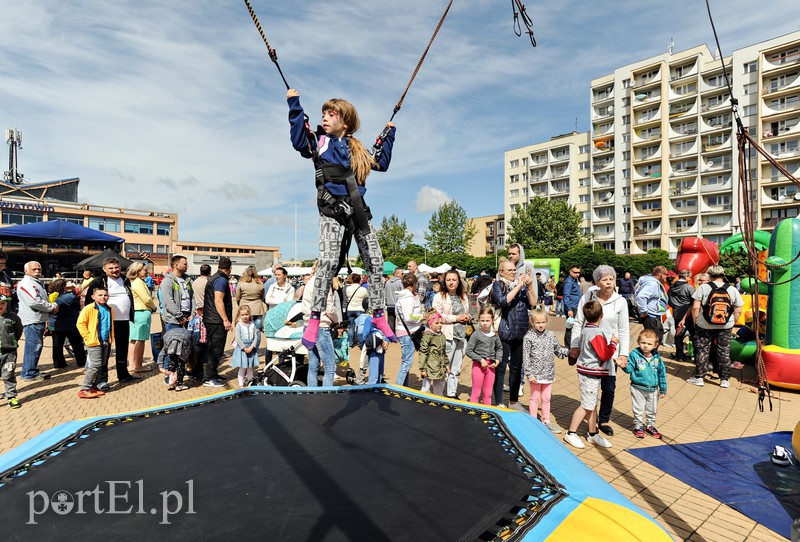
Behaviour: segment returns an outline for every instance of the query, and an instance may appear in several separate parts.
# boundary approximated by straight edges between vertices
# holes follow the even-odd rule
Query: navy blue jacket
[[[64,332],[76,329],[77,320],[81,310],[79,298],[72,292],[66,292],[59,295],[55,302],[58,307],[58,313],[51,313],[50,318],[50,323],[52,330]]]
[[[501,320],[498,331],[498,335],[502,341],[519,340],[523,339],[529,328],[529,321],[528,312],[531,307],[528,297],[526,288],[521,288],[510,304],[507,300],[507,288],[503,281],[498,280],[493,283],[492,290],[492,298],[494,302],[501,310]]]
[[[346,168],[351,168],[348,137],[338,138],[327,135],[319,125],[316,131],[319,156],[322,163],[330,163],[339,165]],[[290,134],[292,145],[304,158],[312,158],[308,148],[308,142],[304,122],[304,112],[298,97],[288,98],[289,110]],[[382,145],[382,151],[380,159],[376,165],[372,167],[373,170],[382,171],[387,171],[391,160],[392,149],[396,130],[393,126]],[[345,186],[332,183],[326,183],[326,187],[334,196],[343,196],[348,194]],[[362,197],[366,191],[365,186],[358,186]]]

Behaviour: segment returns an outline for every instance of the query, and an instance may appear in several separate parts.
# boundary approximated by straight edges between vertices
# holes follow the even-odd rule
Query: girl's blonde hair
[[[241,316],[243,312],[245,312],[250,315],[252,320],[252,313],[250,307],[246,305],[242,305],[238,308],[236,320],[237,322],[241,321]]]
[[[257,270],[255,266],[248,266],[244,271],[242,275],[240,280],[243,282],[256,282],[258,277]]]
[[[532,328],[535,318],[538,316],[544,317],[546,323],[549,321],[547,310],[539,308],[535,308],[530,312],[529,323]]]
[[[352,135],[359,130],[360,122],[356,108],[349,102],[342,99],[335,98],[327,101],[322,105],[322,112],[329,111],[335,111],[340,117],[342,121],[347,127],[347,133],[350,156],[351,168],[359,185],[365,185],[366,178],[377,163],[369,152],[359,140]]]
[[[141,262],[135,262],[130,265],[126,272],[126,275],[129,280],[133,280],[137,278],[139,271],[147,266]]]

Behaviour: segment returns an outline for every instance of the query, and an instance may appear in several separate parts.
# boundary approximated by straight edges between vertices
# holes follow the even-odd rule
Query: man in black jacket
[[[676,326],[675,343],[675,359],[678,361],[688,361],[684,354],[684,338],[688,331],[690,338],[693,334],[694,324],[691,312],[693,302],[693,295],[696,289],[687,281],[691,275],[691,271],[687,270],[681,270],[668,292],[668,305],[672,308],[674,321]]]

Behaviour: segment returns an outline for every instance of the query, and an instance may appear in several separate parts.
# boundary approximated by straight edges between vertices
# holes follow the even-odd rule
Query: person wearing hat
[[[21,404],[17,398],[15,373],[17,356],[17,345],[23,334],[23,327],[20,319],[15,313],[7,312],[11,301],[11,296],[0,295],[0,365],[6,400],[11,409],[20,408]]]
[[[52,337],[52,349],[53,365],[54,369],[66,368],[67,364],[64,354],[64,348],[65,340],[69,340],[76,363],[80,367],[84,367],[86,362],[86,354],[83,340],[76,326],[77,321],[81,308],[80,299],[75,293],[76,286],[74,282],[68,282],[63,279],[56,279],[50,283],[50,291],[56,295],[54,302],[59,308],[58,312],[50,315],[49,325]]]

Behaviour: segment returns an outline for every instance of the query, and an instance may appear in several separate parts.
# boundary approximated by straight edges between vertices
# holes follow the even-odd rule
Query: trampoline
[[[578,535],[581,540],[603,536],[616,540],[670,540],[656,523],[597,476],[536,421],[525,414],[449,400],[388,385],[313,389],[254,387],[154,409],[63,424],[0,457],[0,519],[7,540],[95,539],[140,540],[167,536],[178,540],[241,537],[274,540],[446,540],[538,540]]]

